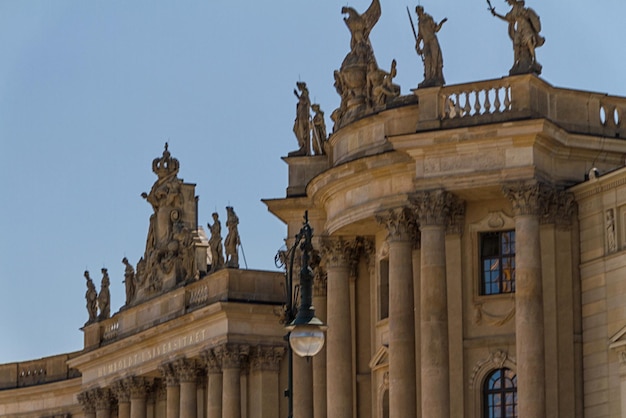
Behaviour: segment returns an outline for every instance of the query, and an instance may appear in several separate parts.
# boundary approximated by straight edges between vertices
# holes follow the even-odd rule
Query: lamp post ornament
[[[284,316],[281,322],[285,324],[287,332],[285,339],[289,341],[288,350],[288,388],[284,394],[289,398],[288,402],[289,418],[293,418],[293,353],[295,352],[298,356],[308,358],[317,354],[322,349],[324,342],[324,331],[326,327],[321,320],[315,317],[315,311],[312,305],[313,283],[313,274],[309,265],[311,256],[313,231],[308,221],[308,212],[305,212],[303,226],[295,237],[295,243],[287,250],[288,263],[286,270],[286,298],[284,308]],[[300,282],[296,289],[296,297],[293,296],[293,272],[295,253],[299,245],[301,252]]]

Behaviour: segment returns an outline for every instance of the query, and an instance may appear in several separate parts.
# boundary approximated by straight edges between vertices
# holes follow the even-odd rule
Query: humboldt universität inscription
[[[151,361],[161,356],[169,355],[176,351],[204,341],[210,336],[205,329],[203,329],[159,344],[151,348],[145,349],[141,351],[127,355],[120,359],[98,367],[97,372],[98,377],[104,377],[122,370],[137,366],[145,362]]]

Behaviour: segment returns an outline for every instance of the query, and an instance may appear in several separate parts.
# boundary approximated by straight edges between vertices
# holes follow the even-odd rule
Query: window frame
[[[496,416],[503,418],[518,418],[517,376],[515,371],[507,367],[501,367],[490,371],[485,377],[481,388],[482,396],[482,405],[483,403],[482,414],[482,418],[490,418],[494,415],[489,414],[492,409],[490,401],[492,397],[500,396],[500,398],[508,398],[509,395],[513,395],[513,414],[507,414],[507,403],[501,403],[498,407],[500,410],[501,414]],[[507,382],[507,371],[512,375],[511,381],[513,386],[502,385],[495,389],[491,384],[493,376],[500,373],[499,381]]]
[[[478,232],[477,240],[479,267],[479,281],[478,292],[479,296],[486,296],[507,295],[515,293],[515,271],[516,267],[515,262],[516,238],[515,229],[505,229],[501,230],[485,231]],[[483,250],[488,236],[497,236],[497,254],[484,255]],[[498,266],[498,274],[495,276],[498,281],[488,280],[486,273],[485,262],[489,260],[496,260],[493,264]],[[512,242],[509,238],[508,244],[503,242],[503,237],[506,235],[512,236]],[[507,270],[511,279],[506,280]],[[508,246],[508,252],[503,248]]]

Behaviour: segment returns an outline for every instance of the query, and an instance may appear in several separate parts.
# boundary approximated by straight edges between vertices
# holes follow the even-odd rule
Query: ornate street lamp
[[[302,357],[312,357],[321,351],[325,339],[324,332],[327,328],[321,320],[315,317],[315,311],[312,305],[313,283],[313,274],[309,265],[311,256],[313,231],[308,222],[308,212],[304,214],[304,225],[295,237],[295,242],[287,252],[288,262],[286,274],[286,298],[282,322],[286,325],[287,333],[284,338],[289,341],[288,354],[289,369],[288,374],[288,388],[285,394],[289,399],[289,418],[293,418],[293,352]],[[296,289],[296,293],[294,298],[293,276],[294,258],[299,245],[301,252],[300,282]],[[298,302],[298,290],[300,295]],[[281,258],[277,255],[277,260]]]

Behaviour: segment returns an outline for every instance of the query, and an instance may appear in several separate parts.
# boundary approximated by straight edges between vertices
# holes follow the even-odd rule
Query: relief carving
[[[480,385],[487,373],[495,369],[506,368],[516,371],[516,363],[509,355],[507,351],[503,349],[497,349],[490,352],[487,358],[477,362],[472,371],[470,378],[470,389],[473,389],[476,385]]]
[[[491,313],[485,309],[482,303],[474,303],[474,320],[475,324],[480,325],[485,324],[491,326],[499,327],[502,326],[511,320],[515,315],[515,303],[514,298],[511,298],[512,303],[510,309],[506,313],[502,314],[497,314]]]
[[[613,253],[617,251],[616,225],[615,224],[615,213],[614,209],[608,209],[605,214],[606,230],[606,237],[607,253]]]

